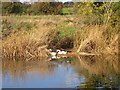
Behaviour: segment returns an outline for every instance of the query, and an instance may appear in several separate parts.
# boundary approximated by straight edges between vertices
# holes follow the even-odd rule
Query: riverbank
[[[28,59],[35,58],[47,58],[50,56],[49,51],[48,49],[57,50],[55,49],[67,50],[65,51],[70,50],[70,51],[79,53],[80,52],[88,53],[103,54],[118,54],[118,31],[113,27],[108,24],[109,25],[89,25],[81,22],[82,18],[79,18],[74,15],[65,15],[67,16],[53,15],[44,16],[40,15],[42,16],[2,16],[2,23],[3,27],[2,32],[2,57],[4,58],[23,57]]]

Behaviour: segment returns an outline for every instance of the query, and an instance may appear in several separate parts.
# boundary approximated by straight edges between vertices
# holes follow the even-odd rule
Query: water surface
[[[2,62],[2,73],[3,71],[2,80],[2,87],[5,88],[81,88],[88,87],[86,88],[95,87],[107,87],[111,88],[112,87],[117,87],[117,89],[120,85],[120,73],[118,69],[118,62],[117,58],[113,57],[103,57],[105,58],[97,57],[70,57],[66,58],[61,58],[57,60],[53,60],[49,62],[37,61],[38,60],[30,61],[25,61],[19,60],[21,61],[6,60]]]

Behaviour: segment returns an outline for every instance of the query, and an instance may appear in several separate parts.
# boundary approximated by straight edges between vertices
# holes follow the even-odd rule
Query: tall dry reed
[[[30,32],[23,30],[16,33],[13,33],[6,38],[6,39],[2,41],[2,56],[3,58],[7,57],[12,58],[18,58],[23,57],[27,59],[28,60],[30,60],[32,58],[44,58],[44,59],[48,57],[49,55],[47,48],[48,39],[50,39],[50,32],[54,32],[52,28],[50,29],[46,27],[42,27],[42,26],[38,24],[39,26],[38,28],[31,31]]]
[[[74,36],[74,47],[77,51],[78,52],[85,52],[96,53],[100,53],[113,54],[118,53],[118,33],[116,31],[112,31],[112,32],[110,35],[107,31],[107,30],[106,26],[102,25],[101,26],[97,25],[88,25],[90,26],[86,26],[80,30],[76,31],[76,32]]]

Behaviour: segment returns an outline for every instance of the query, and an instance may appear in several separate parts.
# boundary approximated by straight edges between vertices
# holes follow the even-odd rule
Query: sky
[[[59,0],[57,1],[64,2],[71,1],[73,0]],[[20,0],[22,2],[29,1],[31,0]],[[43,1],[44,1],[45,0],[43,0]]]

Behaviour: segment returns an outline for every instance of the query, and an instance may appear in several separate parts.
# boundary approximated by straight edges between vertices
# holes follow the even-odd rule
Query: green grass
[[[62,10],[63,15],[66,14],[71,14],[72,12],[71,8],[64,7]]]
[[[58,39],[60,39],[64,37],[71,37],[72,38],[76,30],[77,29],[73,26],[70,26],[66,25],[70,23],[67,22],[62,22],[61,24],[60,22],[57,28],[58,34]]]

